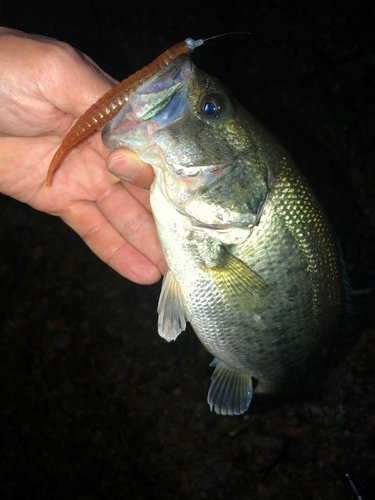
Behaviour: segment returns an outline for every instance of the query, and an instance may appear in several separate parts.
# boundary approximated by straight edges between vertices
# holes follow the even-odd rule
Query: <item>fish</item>
[[[220,81],[195,67],[189,54],[182,54],[134,91],[123,108],[104,129],[102,135],[104,143],[109,149],[126,148],[132,150],[153,167],[155,178],[150,194],[152,211],[168,269],[163,279],[158,306],[158,334],[168,341],[176,340],[189,322],[204,347],[214,356],[212,380],[207,399],[210,409],[221,415],[242,415],[248,408],[254,394],[279,394],[303,379],[318,352],[334,338],[343,317],[345,297],[342,266],[335,236],[320,203],[290,155],[277,139],[236,100]]]

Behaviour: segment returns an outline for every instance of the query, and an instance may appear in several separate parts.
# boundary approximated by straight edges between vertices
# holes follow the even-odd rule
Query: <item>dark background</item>
[[[84,1],[66,2],[0,0],[0,25],[65,40],[91,57],[106,71],[120,80],[147,64],[173,44],[188,37],[203,38],[228,31],[251,31],[269,40],[277,49],[258,37],[232,36],[205,43],[194,55],[196,65],[225,82],[235,95],[284,142],[317,192],[339,236],[355,294],[356,315],[347,323],[331,350],[322,353],[309,384],[315,388],[294,401],[253,402],[243,417],[220,417],[210,413],[206,400],[210,380],[209,357],[190,329],[170,345],[157,336],[156,309],[160,284],[146,288],[129,283],[99,261],[76,235],[60,221],[1,195],[0,201],[0,497],[35,499],[180,499],[225,498],[230,500],[355,499],[344,473],[350,474],[364,500],[375,497],[374,369],[375,347],[371,315],[374,305],[375,166],[374,161],[375,62],[373,2],[294,1],[166,2],[159,7],[153,2]]]

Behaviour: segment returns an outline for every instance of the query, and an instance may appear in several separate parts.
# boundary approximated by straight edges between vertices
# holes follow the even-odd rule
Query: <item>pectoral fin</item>
[[[272,296],[264,280],[254,271],[250,268],[242,261],[233,255],[223,246],[220,251],[220,257],[219,264],[209,269],[209,272],[213,274],[213,278],[225,294],[236,295],[240,301],[253,303],[259,301],[265,304],[271,300]]]
[[[251,401],[253,392],[251,376],[237,370],[231,368],[223,362],[215,358],[209,366],[215,366],[214,372],[211,378],[212,381],[207,400],[210,406],[211,411],[214,409],[217,414],[226,415],[240,415],[246,411]]]
[[[185,330],[187,319],[184,305],[179,286],[176,281],[172,272],[168,269],[163,279],[161,292],[158,305],[158,331],[159,335],[169,342],[176,339],[181,332]]]

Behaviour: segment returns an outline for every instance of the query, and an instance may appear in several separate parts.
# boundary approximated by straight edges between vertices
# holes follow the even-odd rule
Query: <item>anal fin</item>
[[[209,391],[207,400],[210,406],[211,411],[214,409],[217,414],[226,415],[239,415],[245,412],[249,407],[252,397],[253,389],[251,376],[229,367],[227,364],[215,358],[209,366],[216,366],[211,378],[212,382]]]
[[[158,331],[159,335],[169,342],[176,339],[181,332],[185,330],[187,319],[184,305],[180,290],[172,272],[168,269],[163,279],[161,292],[158,305]]]

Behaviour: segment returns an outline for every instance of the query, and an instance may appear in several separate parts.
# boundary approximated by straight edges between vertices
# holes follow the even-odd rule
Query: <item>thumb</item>
[[[125,149],[117,149],[111,153],[107,158],[107,167],[110,172],[121,179],[143,189],[149,189],[154,179],[154,175],[151,166],[143,162],[135,153]]]

